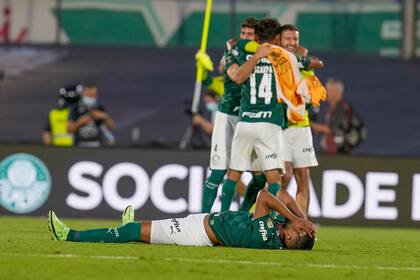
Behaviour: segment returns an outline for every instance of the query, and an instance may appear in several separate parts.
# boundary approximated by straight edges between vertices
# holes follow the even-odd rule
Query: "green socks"
[[[280,185],[277,183],[271,183],[273,184],[269,184],[268,187],[268,191],[274,196],[276,196],[277,193],[280,189]]]
[[[268,192],[269,192],[274,196],[276,196],[278,191],[280,190],[280,185],[277,183],[273,183],[268,185]],[[271,215],[277,215],[276,211],[272,210],[270,212]]]
[[[247,186],[246,191],[244,196],[244,200],[243,200],[239,209],[240,211],[244,211],[248,212],[251,208],[252,206],[255,202],[259,191],[264,188],[266,181],[265,176],[263,175],[253,175],[252,179],[248,185]]]
[[[235,191],[236,187],[236,182],[230,179],[226,179],[223,185],[222,189],[221,208],[221,212],[228,211],[230,207]]]
[[[205,182],[203,190],[202,203],[202,213],[210,213],[215,200],[217,195],[218,187],[223,181],[224,177],[226,173],[226,170],[212,170],[210,175]]]
[[[116,243],[124,243],[132,241],[140,241],[141,231],[141,223],[129,223],[125,225],[118,228],[105,228],[81,231],[70,230],[70,231],[67,237],[67,241],[82,242],[93,242]]]

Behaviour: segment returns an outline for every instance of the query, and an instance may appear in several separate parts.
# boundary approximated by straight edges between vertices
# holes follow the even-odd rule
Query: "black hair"
[[[248,17],[244,19],[241,24],[240,28],[253,28],[255,29],[258,22],[257,18],[253,17]]]
[[[297,27],[297,26],[290,24],[286,24],[282,26],[281,29],[281,34],[284,31],[299,31]]]
[[[272,41],[274,40],[277,34],[279,34],[281,27],[280,23],[275,19],[273,18],[266,18],[259,20],[255,28],[256,35],[258,36],[258,40],[261,42],[265,42]]]
[[[218,98],[217,97],[217,94],[213,91],[207,91],[203,93],[205,94],[204,95],[212,97],[214,99]]]
[[[313,247],[315,242],[315,237],[311,237],[307,234],[304,234],[299,240],[296,249],[301,250],[312,250]]]
[[[296,242],[292,242],[293,245],[290,247],[287,246],[286,242],[283,242],[283,245],[285,249],[302,250],[312,250],[313,247],[315,242],[315,235],[314,237],[310,237],[307,233],[304,233],[303,236],[296,235],[297,237],[295,241]],[[285,225],[285,229],[291,229],[291,227],[289,223],[286,223]]]
[[[84,83],[83,86],[84,90],[86,88],[97,88],[97,85],[95,83],[91,82],[86,82],[88,83]]]

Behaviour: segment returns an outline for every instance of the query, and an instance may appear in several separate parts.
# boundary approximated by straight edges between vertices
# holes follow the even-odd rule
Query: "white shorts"
[[[264,171],[284,168],[284,163],[282,153],[282,131],[281,127],[274,124],[259,122],[255,123],[243,122],[238,122],[233,139],[232,146],[232,151],[230,168],[234,170],[241,171]],[[258,158],[258,162],[260,166],[256,168],[255,159]]]
[[[217,111],[215,115],[214,124],[212,135],[211,147],[210,164],[210,168],[218,170],[224,170],[228,169],[230,160],[232,141],[233,136],[236,124],[238,121],[238,116],[228,115],[228,114]]]
[[[207,214],[191,214],[184,218],[176,218],[152,221],[151,224],[151,229],[150,244],[168,244],[190,246],[215,246],[210,240],[204,228],[204,219]]]
[[[311,130],[309,126],[305,127],[291,127],[283,131],[284,141],[284,161],[292,162],[293,168],[303,168],[308,167],[317,166],[318,164],[313,145],[313,140]]]

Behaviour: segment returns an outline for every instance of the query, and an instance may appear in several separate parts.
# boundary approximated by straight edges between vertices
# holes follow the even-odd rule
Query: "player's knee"
[[[286,173],[282,175],[282,185],[286,187],[289,183],[292,177],[292,174],[288,172],[286,172]]]
[[[239,181],[240,178],[242,173],[238,171],[232,170],[228,170],[227,175],[227,177],[231,180],[235,181],[235,182]]]

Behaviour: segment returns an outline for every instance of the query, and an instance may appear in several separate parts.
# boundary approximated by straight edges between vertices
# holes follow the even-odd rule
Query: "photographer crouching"
[[[115,128],[115,122],[105,111],[105,109],[102,105],[98,103],[98,90],[95,84],[87,84],[83,86],[83,91],[78,105],[74,107],[71,113],[68,126],[70,131],[74,133],[75,144],[80,147],[99,147],[103,145],[115,145],[115,138],[111,131]]]

